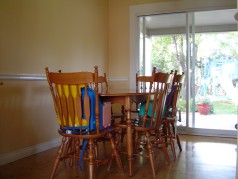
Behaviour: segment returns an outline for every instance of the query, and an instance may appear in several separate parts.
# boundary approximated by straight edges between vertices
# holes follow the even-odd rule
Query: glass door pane
[[[184,72],[186,75],[185,83],[179,104],[180,109],[178,126],[181,126],[181,129],[190,133],[214,135],[219,134],[226,136],[236,136],[235,126],[237,119],[238,80],[238,37],[236,23],[234,16],[236,9],[230,10],[205,11],[199,12],[164,14],[139,17],[140,25],[140,70],[140,74],[150,74],[153,66],[162,71],[169,72],[172,70],[176,70],[180,73]],[[201,101],[211,104],[207,115],[199,113]]]
[[[227,130],[235,130],[235,125],[237,121],[237,106],[238,92],[237,88],[238,68],[238,57],[237,53],[238,47],[238,34],[236,30],[234,16],[236,10],[218,10],[216,11],[210,11],[196,12],[194,13],[195,21],[195,52],[194,65],[191,69],[194,73],[194,78],[192,82],[195,88],[194,95],[195,102],[192,105],[192,113],[194,118],[193,123],[189,126],[197,128]],[[225,19],[216,20],[218,16]]]
[[[170,70],[177,71],[180,75],[183,71],[186,75],[187,70],[186,57],[187,48],[186,33],[186,13],[175,13],[171,14],[166,14],[147,16],[139,17],[140,31],[140,69],[139,67],[140,74],[151,74],[152,67],[156,67],[157,70],[170,73],[172,71]],[[186,126],[186,88],[187,84],[185,79],[184,87],[181,95],[180,103],[181,109],[179,121],[179,125]]]

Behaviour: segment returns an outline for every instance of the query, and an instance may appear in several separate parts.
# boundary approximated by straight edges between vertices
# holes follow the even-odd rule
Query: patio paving
[[[212,129],[231,130],[236,130],[235,127],[236,122],[237,124],[238,119],[238,115],[232,114],[218,114],[200,115],[199,113],[195,113],[195,127],[197,128]],[[182,121],[177,123],[178,126],[185,126],[186,122],[186,120],[185,113],[183,114],[181,114]],[[190,121],[189,126],[191,126],[192,122],[192,118],[190,115]]]

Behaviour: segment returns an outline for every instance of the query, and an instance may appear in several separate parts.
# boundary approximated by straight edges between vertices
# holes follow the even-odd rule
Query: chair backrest
[[[100,112],[100,116],[103,120],[103,127],[106,127],[111,126],[112,112],[112,106],[111,102],[103,102],[103,104],[101,102],[99,99],[100,104],[102,104],[103,105],[102,107],[102,115]],[[102,91],[108,91],[108,81],[106,73],[105,72],[103,76],[98,76],[98,87],[99,93]]]
[[[145,90],[149,89],[150,83],[151,81],[152,83],[152,76],[139,76],[137,72],[136,75],[136,89],[139,90]],[[156,72],[156,68],[154,67],[153,66],[152,74],[154,74]]]
[[[98,68],[96,65],[94,68],[94,72],[73,72],[69,73],[61,72],[50,72],[46,66],[45,70],[46,74],[53,100],[58,121],[61,131],[67,133],[88,134],[95,129],[98,134],[100,130],[99,111],[98,84]],[[94,84],[94,89],[90,88],[90,84]]]
[[[101,90],[108,90],[108,82],[106,73],[105,72],[103,76],[98,76],[98,89]]]
[[[150,84],[153,83],[153,74],[155,74],[156,70],[155,66],[154,68],[153,66],[152,75],[150,76],[139,76],[137,72],[136,75],[136,90],[139,91],[149,91]],[[136,107],[136,110],[132,110],[132,112],[136,112],[138,113],[139,104],[145,102],[147,98],[146,96],[134,96],[136,97],[132,97],[132,102],[135,103]]]
[[[159,72],[157,73],[152,73],[153,82],[150,84],[149,93],[145,106],[145,111],[143,116],[142,117],[143,122],[142,123],[142,127],[158,127],[159,124],[162,117],[165,101],[168,91],[172,76],[171,74]],[[149,116],[149,109],[151,114]],[[151,95],[152,97],[154,99],[151,99]]]
[[[180,96],[181,91],[183,86],[184,80],[185,77],[184,72],[181,74],[177,74],[177,71],[174,72],[171,88],[166,100],[166,108],[165,117],[172,117],[176,116],[178,106],[177,108],[177,106]]]

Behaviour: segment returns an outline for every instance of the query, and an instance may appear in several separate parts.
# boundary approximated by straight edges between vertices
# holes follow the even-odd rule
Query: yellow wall
[[[104,72],[106,68],[108,49],[107,28],[108,20],[107,16],[108,12],[108,0],[0,0],[0,74],[44,74],[44,67],[48,66],[50,70],[56,70],[60,69],[67,71],[94,70],[93,66],[98,64],[100,72]],[[46,81],[39,82],[25,81],[3,81],[4,84],[0,86],[0,154],[7,153],[48,141],[58,137],[56,120],[52,101]]]
[[[130,59],[130,6],[140,4],[146,3],[163,2],[167,0],[109,0],[109,11],[108,16],[109,20],[108,41],[109,50],[108,53],[108,58],[109,64],[108,73],[110,77],[128,78],[128,82],[116,82],[117,84],[114,83],[113,85],[119,88],[123,88],[124,85],[129,86],[130,66],[129,67]]]
[[[0,6],[0,74],[44,74],[44,67],[48,66],[50,70],[56,70],[60,69],[67,71],[93,70],[93,65],[98,65],[101,72],[108,72],[108,77],[127,77],[129,80],[129,66],[128,64],[130,55],[129,42],[129,6],[135,4],[157,2],[156,0],[1,0]],[[4,84],[0,86],[0,154],[7,153],[48,141],[58,137],[56,130],[57,126],[53,105],[46,81],[3,81]]]
[[[107,0],[20,0],[4,0],[0,2],[0,15],[1,19],[0,24],[0,60],[0,69],[1,73],[43,73],[44,66],[48,66],[52,69],[56,69],[63,68],[67,70],[92,70],[92,64],[97,64],[100,70],[105,70],[105,61],[107,57],[107,15],[108,5]]]

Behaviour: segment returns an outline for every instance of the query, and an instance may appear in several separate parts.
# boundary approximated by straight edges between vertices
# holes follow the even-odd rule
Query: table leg
[[[132,157],[133,153],[133,149],[132,132],[131,115],[130,111],[131,107],[131,101],[129,96],[128,95],[125,99],[125,109],[126,113],[127,127],[127,145],[128,161],[128,166],[129,164],[128,171],[128,175],[130,176],[134,175],[132,173],[132,162],[133,158]]]

